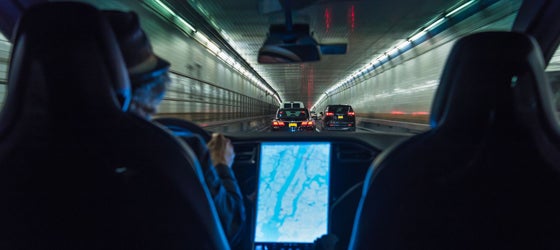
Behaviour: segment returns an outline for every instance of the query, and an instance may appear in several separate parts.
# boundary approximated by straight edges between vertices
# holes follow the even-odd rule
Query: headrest
[[[140,26],[138,15],[134,12],[127,12],[111,10],[102,11],[108,19],[111,26],[114,31],[125,62],[127,67],[131,83],[133,89],[152,82],[161,75],[166,73],[170,67],[170,63],[156,55],[153,51],[151,44],[146,34]]]
[[[56,113],[62,113],[66,115],[95,114],[126,109],[130,100],[130,86],[125,66],[112,30],[106,19],[99,10],[87,4],[80,3],[60,2],[34,5],[22,15],[17,26],[8,82],[8,96],[6,102],[6,109],[17,110],[24,106]]]
[[[532,38],[524,34],[509,32],[485,32],[467,36],[457,41],[448,58],[433,102],[430,121],[432,128],[449,128],[464,134],[471,134],[476,133],[497,121],[512,122],[515,116],[516,90],[518,81],[528,75],[535,76],[544,74],[544,64],[539,46]],[[544,77],[536,77],[540,80]]]

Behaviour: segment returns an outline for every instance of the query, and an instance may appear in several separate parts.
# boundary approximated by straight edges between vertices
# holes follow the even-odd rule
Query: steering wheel
[[[157,118],[152,120],[163,125],[172,131],[175,135],[179,136],[187,134],[196,134],[201,136],[207,144],[210,141],[211,137],[210,133],[205,130],[201,127],[194,123],[189,121],[177,118]]]

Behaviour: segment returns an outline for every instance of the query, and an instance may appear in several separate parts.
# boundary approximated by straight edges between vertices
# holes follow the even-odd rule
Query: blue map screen
[[[328,215],[329,174],[330,162],[330,142],[275,142],[275,143],[261,143],[260,166],[255,237],[255,242],[283,242],[306,243],[312,242],[317,238],[327,233]]]

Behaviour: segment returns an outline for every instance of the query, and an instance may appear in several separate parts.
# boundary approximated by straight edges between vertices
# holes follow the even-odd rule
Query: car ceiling
[[[323,55],[320,62],[306,63],[265,65],[256,63],[258,51],[266,37],[270,24],[284,23],[284,13],[280,11],[261,11],[266,4],[270,4],[277,0],[160,0],[182,16],[192,16],[192,13],[183,13],[194,10],[205,20],[207,28],[215,30],[214,34],[220,36],[264,79],[277,91],[284,101],[303,101],[308,107],[313,105],[326,90],[369,62],[370,60],[409,36],[445,11],[465,1],[466,0],[353,0],[308,0],[304,1],[292,0],[298,5],[308,5],[293,11],[293,23],[309,23],[314,36],[319,43],[348,43],[348,52],[344,55]],[[11,0],[10,2],[19,2],[21,6],[27,6],[29,2],[39,2],[35,0]],[[137,1],[124,1],[128,4],[142,4],[142,0]],[[102,5],[105,0],[88,2],[98,2]]]

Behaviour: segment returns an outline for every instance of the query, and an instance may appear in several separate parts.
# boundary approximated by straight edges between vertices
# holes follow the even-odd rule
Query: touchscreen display
[[[258,189],[255,237],[255,245],[259,248],[257,243],[311,243],[317,238],[327,233],[328,217],[329,176],[331,144],[327,142],[266,142],[261,144],[259,183]]]

